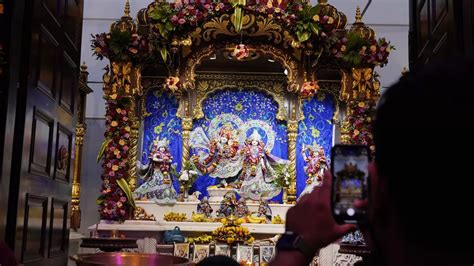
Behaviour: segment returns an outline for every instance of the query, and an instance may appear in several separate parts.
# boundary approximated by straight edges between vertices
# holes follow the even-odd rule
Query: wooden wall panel
[[[34,112],[32,130],[30,145],[30,172],[33,173],[44,176],[49,177],[51,176],[52,149],[54,124],[54,119],[50,117],[44,113],[35,108]]]
[[[44,257],[46,233],[47,215],[47,206],[48,198],[26,194],[26,203],[24,219],[24,225],[22,259],[23,262],[28,263],[43,259]]]

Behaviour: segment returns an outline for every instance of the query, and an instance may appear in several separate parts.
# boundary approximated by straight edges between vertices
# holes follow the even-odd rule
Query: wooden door
[[[69,215],[71,192],[73,141],[79,74],[83,0],[24,0],[21,55],[22,54],[17,92],[16,113],[10,184],[9,211],[7,221],[6,239],[15,250],[18,260],[26,265],[66,265],[69,231]]]
[[[450,58],[448,57],[459,56],[473,55],[473,18],[474,6],[471,0],[410,0],[410,66],[413,71],[435,59]]]

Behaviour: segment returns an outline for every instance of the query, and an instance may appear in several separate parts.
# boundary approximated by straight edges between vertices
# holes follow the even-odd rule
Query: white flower
[[[179,180],[182,181],[189,181],[189,176],[187,171],[183,171],[185,172],[180,176]]]
[[[194,175],[198,175],[197,171],[191,170],[190,169],[189,174]]]

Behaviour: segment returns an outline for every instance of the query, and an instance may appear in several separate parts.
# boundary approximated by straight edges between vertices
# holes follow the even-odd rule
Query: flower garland
[[[128,31],[113,30],[109,33],[104,33],[92,35],[91,46],[93,53],[98,59],[102,60],[104,57],[116,62],[124,62],[126,61],[137,62],[143,59],[151,52],[153,47],[150,44],[147,38]]]
[[[375,150],[372,133],[373,129],[372,123],[375,116],[376,109],[374,103],[367,101],[355,102],[357,101],[353,101],[348,104],[348,112],[346,121],[343,124],[343,131],[345,132],[347,139],[344,141],[349,144],[358,144],[367,145],[373,153]]]
[[[377,66],[384,67],[388,62],[388,58],[391,51],[395,49],[393,45],[384,38],[377,40],[375,38],[368,40],[363,39],[354,33],[349,33],[346,37],[340,38],[331,49],[331,53],[337,58],[341,59],[345,62],[354,67]]]
[[[102,177],[102,183],[101,194],[97,202],[99,206],[99,210],[101,219],[110,220],[123,220],[130,215],[130,208],[134,205],[127,193],[128,184],[122,184],[128,176],[128,153],[130,142],[130,123],[128,117],[129,110],[128,109],[130,99],[121,96],[113,93],[108,100],[108,105],[106,109],[106,120],[107,130],[104,135],[106,139],[103,145],[102,150],[98,158],[99,160],[103,156],[103,162],[102,166],[104,170]]]

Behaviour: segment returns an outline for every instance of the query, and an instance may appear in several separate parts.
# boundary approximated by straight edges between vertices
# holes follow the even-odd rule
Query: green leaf
[[[100,162],[101,158],[102,158],[105,151],[105,150],[109,144],[112,140],[113,139],[109,138],[107,140],[106,138],[102,144],[97,157],[97,162]]]
[[[235,8],[234,15],[232,21],[232,22],[235,28],[235,31],[238,33],[242,30],[243,16],[244,13],[241,7],[239,6]]]
[[[161,56],[164,62],[168,61],[167,60],[168,54],[168,52],[166,48],[167,47],[163,47],[160,51]]]
[[[316,27],[314,23],[310,23],[309,25],[311,30],[313,30],[311,31],[317,35],[319,32],[319,28],[317,26]]]
[[[125,194],[131,206],[135,209],[136,207],[134,199],[132,193],[128,184],[125,179],[122,178],[116,181],[118,185],[122,190]]]
[[[299,31],[297,33],[297,37],[299,42],[304,42],[308,40],[310,38],[311,34],[307,32],[303,32]]]

